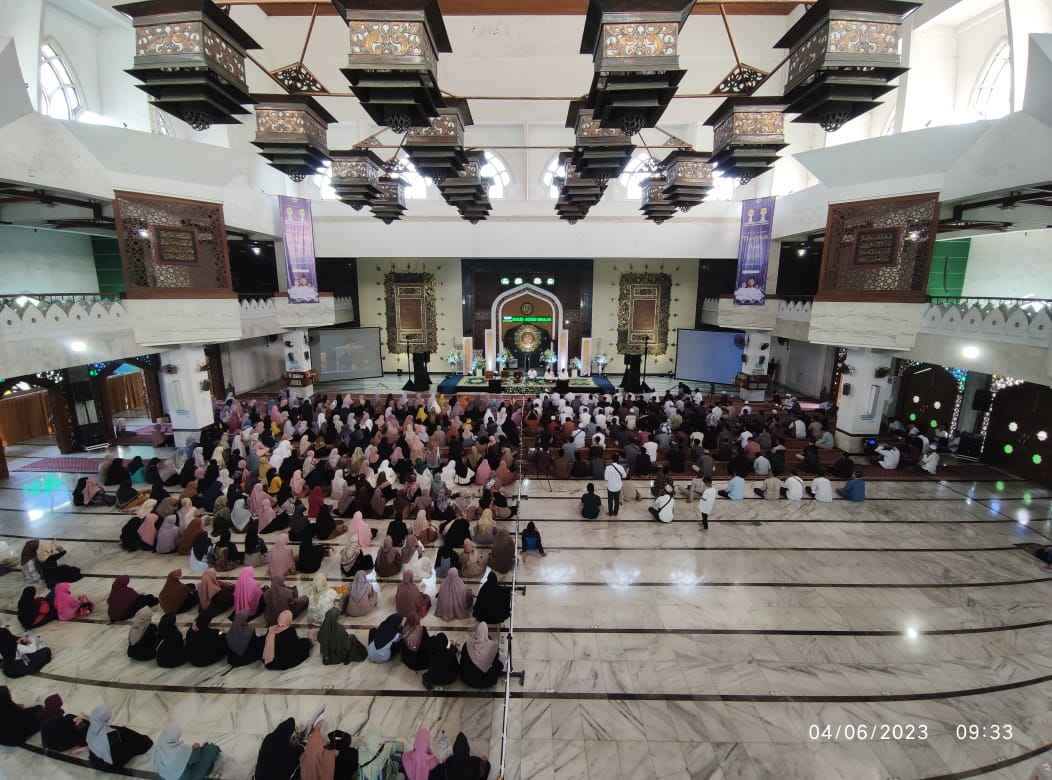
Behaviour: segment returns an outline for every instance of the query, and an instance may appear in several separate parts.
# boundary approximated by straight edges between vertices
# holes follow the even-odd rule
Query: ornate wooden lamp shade
[[[622,131],[614,128],[603,128],[599,119],[595,118],[593,109],[589,108],[581,100],[571,101],[566,123],[566,127],[574,128],[576,137],[572,160],[579,177],[608,181],[619,176],[630,159],[635,149],[628,135]]]
[[[405,184],[402,179],[386,174],[378,179],[377,186],[379,193],[369,204],[374,217],[378,218],[386,224],[399,220],[406,210],[404,192]]]
[[[327,127],[337,120],[312,97],[284,94],[257,94],[252,96],[256,103],[256,137],[252,144],[258,147],[271,166],[285,173],[295,181],[302,181],[306,176],[314,174],[330,160],[327,144]]]
[[[419,173],[437,182],[443,181],[448,177],[457,177],[463,173],[468,158],[464,151],[464,127],[474,123],[466,100],[446,98],[446,107],[438,109],[439,115],[431,119],[427,126],[411,128],[405,139],[404,148]]]
[[[352,149],[332,152],[332,186],[338,198],[344,203],[359,211],[363,206],[370,205],[380,194],[379,180],[383,173],[383,162],[377,154],[367,149]]]
[[[573,224],[586,217],[591,207],[595,205],[601,200],[607,185],[606,180],[581,177],[573,161],[573,152],[564,152],[559,155],[559,161],[566,173],[565,177],[554,180],[559,187],[559,196],[555,209],[561,219],[566,220]]]
[[[890,82],[907,71],[902,52],[901,27],[903,21],[920,3],[897,0],[818,0],[774,46],[778,48],[790,48],[785,89],[786,112],[799,114],[795,122],[820,124],[826,131],[833,132],[852,119],[881,104],[878,98],[894,89]]]
[[[490,181],[480,173],[486,163],[484,152],[480,150],[466,153],[466,161],[462,172],[456,176],[450,176],[436,183],[445,201],[458,209],[462,218],[474,224],[487,218],[492,207],[488,194]]]
[[[364,109],[377,124],[390,127],[397,132],[405,132],[414,127],[426,128],[445,104],[437,83],[437,66],[439,53],[450,53],[452,49],[437,0],[332,0],[334,6],[347,23],[350,34],[350,50],[347,67],[341,69]]]
[[[664,176],[663,196],[674,206],[684,212],[703,201],[712,186],[712,167],[709,161],[710,154],[703,152],[676,149],[663,160],[661,165]]]
[[[655,126],[674,95],[686,71],[679,69],[678,52],[679,33],[694,6],[696,0],[590,0],[581,45],[581,54],[593,54],[594,74],[587,101],[601,127],[618,129],[631,137],[642,128]]]
[[[153,106],[185,121],[196,130],[204,130],[214,124],[238,124],[237,116],[249,113],[243,106],[254,102],[248,93],[245,70],[245,51],[261,48],[244,30],[210,0],[148,0],[115,6],[117,10],[131,17],[135,30],[135,47],[134,67],[126,72],[143,82],[137,86],[151,96]]]
[[[778,152],[787,145],[784,141],[784,105],[780,99],[750,96],[738,96],[726,99],[704,124],[714,127],[714,148],[710,161],[720,172],[745,183],[770,168],[778,158]]]
[[[666,180],[665,175],[659,172],[654,174],[641,185],[642,195],[642,204],[641,209],[647,220],[660,224],[674,216],[678,206],[665,195]]]

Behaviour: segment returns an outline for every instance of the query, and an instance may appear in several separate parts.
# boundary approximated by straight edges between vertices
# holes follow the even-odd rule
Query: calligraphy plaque
[[[198,260],[196,232],[191,228],[186,228],[155,225],[151,228],[153,235],[154,262],[158,264],[177,265],[196,265]]]
[[[859,264],[892,264],[897,262],[903,238],[903,228],[899,226],[863,228],[857,231],[854,237],[855,241],[854,261]]]

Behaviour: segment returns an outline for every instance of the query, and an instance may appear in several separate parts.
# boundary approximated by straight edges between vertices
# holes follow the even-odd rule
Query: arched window
[[[80,93],[75,83],[70,69],[54,44],[49,42],[42,45],[40,50],[39,101],[40,113],[59,119],[75,120],[84,108]]]
[[[313,183],[318,187],[323,200],[336,200],[337,198],[334,188],[332,186],[332,167],[331,162],[326,162],[324,165],[312,178]]]
[[[649,179],[655,168],[657,162],[646,152],[637,152],[626,165],[619,179],[622,186],[625,190],[626,198],[630,200],[638,200],[642,198],[641,185]]]
[[[971,114],[976,119],[996,119],[1011,113],[1011,82],[1012,81],[1010,47],[1007,40],[1002,40],[994,49],[980,75],[971,102]]]
[[[484,153],[486,162],[480,170],[480,175],[491,180],[491,184],[488,192],[490,200],[501,199],[505,197],[505,188],[510,185],[511,179],[510,173],[505,162],[500,156],[486,149]]]
[[[551,158],[542,175],[542,182],[547,192],[549,199],[553,200],[557,200],[559,196],[559,187],[556,181],[558,179],[564,178],[566,174],[565,166],[560,163],[559,155],[557,154]]]
[[[733,178],[722,176],[717,169],[713,174],[712,178],[713,186],[705,198],[706,201],[729,201],[733,199],[736,183]]]
[[[411,160],[406,156],[399,158],[399,171],[395,174],[406,182],[405,192],[405,200],[422,200],[428,198],[428,186],[433,183],[431,179],[420,174]]]

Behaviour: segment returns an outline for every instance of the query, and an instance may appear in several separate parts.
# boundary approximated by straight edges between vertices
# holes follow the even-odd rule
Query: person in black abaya
[[[95,708],[90,715],[86,739],[89,750],[89,759],[92,767],[100,771],[111,772],[122,769],[130,760],[149,751],[154,746],[151,739],[126,727],[109,725],[112,715],[108,707],[101,705]]]
[[[441,524],[439,530],[442,537],[444,546],[452,548],[462,548],[465,540],[471,538],[470,526],[467,520],[462,517],[457,517],[452,520]]]
[[[130,475],[123,459],[119,458],[114,458],[103,476],[103,484],[108,486],[115,485],[120,485],[126,481],[130,481]]]
[[[491,571],[476,597],[473,608],[473,616],[478,622],[498,626],[510,616],[511,608],[511,592],[507,586],[500,585],[494,572]]]
[[[314,543],[314,525],[310,524],[304,529],[299,549],[299,553],[296,564],[296,570],[301,573],[314,573],[319,570],[326,553],[327,549]]]
[[[175,668],[187,663],[185,641],[176,624],[176,616],[172,614],[165,614],[161,619],[158,627],[156,656],[157,666],[164,668]]]
[[[470,746],[465,735],[462,731],[457,736],[454,742],[452,755],[429,772],[429,780],[484,780],[489,776],[491,769],[491,763],[485,758],[471,755]]]
[[[445,633],[439,633],[428,638],[427,643],[428,669],[423,675],[422,680],[425,687],[429,690],[437,686],[448,686],[455,682],[459,675],[459,661],[456,646],[449,641]]]
[[[296,728],[295,720],[288,718],[263,739],[258,755],[254,773],[254,780],[288,780],[298,773],[300,760],[304,747],[294,740]]]
[[[181,488],[185,488],[189,483],[195,479],[195,474],[196,468],[194,459],[190,456],[184,463],[180,471],[178,478],[178,484]]]
[[[49,598],[36,596],[36,589],[32,586],[24,588],[17,606],[17,613],[19,621],[25,630],[41,626],[57,618],[57,612]]]
[[[147,661],[155,659],[158,645],[158,626],[152,622],[152,614],[150,610],[140,610],[133,618],[129,630],[127,654],[132,660]]]
[[[3,659],[2,668],[4,675],[8,678],[13,679],[36,673],[52,660],[52,653],[50,649],[45,647],[31,651],[33,640],[29,637],[18,638],[4,626],[0,631],[0,655]]]
[[[87,718],[75,716],[64,712],[62,698],[57,694],[52,694],[45,699],[41,718],[41,742],[48,751],[63,752],[86,746],[86,736],[89,725]]]
[[[473,634],[464,644],[461,655],[460,676],[464,683],[470,687],[478,689],[487,689],[495,686],[504,670],[503,664],[499,657],[497,640],[490,637],[487,624],[481,621],[474,630]]]
[[[389,522],[385,535],[390,536],[395,547],[403,547],[406,538],[409,534],[409,530],[403,519],[399,517],[396,517]]]
[[[43,709],[39,706],[23,707],[14,702],[8,686],[0,686],[0,745],[16,747],[24,744],[27,739],[39,730],[40,716]]]
[[[262,659],[266,668],[270,670],[284,670],[293,668],[307,660],[311,651],[311,640],[305,637],[301,639],[292,625],[292,611],[286,610],[280,614],[277,624],[271,627],[265,640]]]
[[[225,636],[227,652],[226,656],[229,664],[233,667],[245,666],[261,660],[265,641],[264,636],[258,635],[249,623],[249,615],[242,613],[235,613],[231,627]]]
[[[202,611],[195,622],[187,630],[185,644],[186,658],[192,666],[203,667],[217,663],[225,658],[227,651],[227,647],[222,633],[210,625],[212,614],[208,611]]]

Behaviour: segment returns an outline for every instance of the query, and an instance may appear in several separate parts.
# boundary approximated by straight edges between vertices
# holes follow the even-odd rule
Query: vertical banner
[[[765,292],[767,277],[769,248],[771,242],[775,201],[773,197],[743,200],[734,301],[735,305],[757,305],[764,304],[766,300]]]
[[[317,303],[319,299],[316,275],[316,264],[310,199],[283,196],[277,196],[281,213],[282,233],[286,263],[287,291],[290,303]]]

